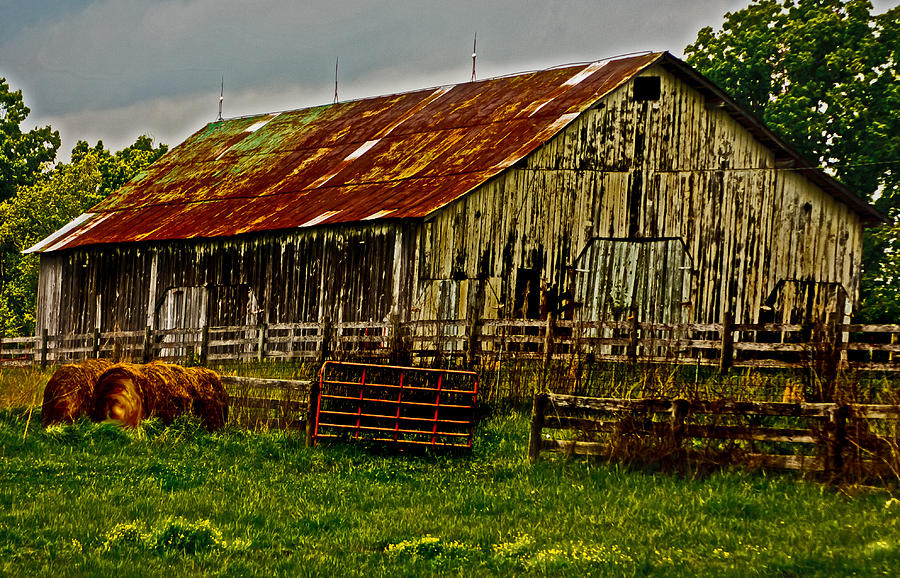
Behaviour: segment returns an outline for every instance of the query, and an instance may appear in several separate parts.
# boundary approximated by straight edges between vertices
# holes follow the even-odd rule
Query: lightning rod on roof
[[[477,31],[474,37],[473,45],[472,60],[472,68],[471,81],[475,82],[476,78],[476,68],[475,68],[477,53],[476,49],[477,43]]]
[[[223,119],[222,113],[224,97],[224,75],[222,75],[219,100],[217,121],[222,121]]]
[[[338,103],[338,69],[339,57],[336,57],[335,67],[334,96],[333,102],[334,104]]]

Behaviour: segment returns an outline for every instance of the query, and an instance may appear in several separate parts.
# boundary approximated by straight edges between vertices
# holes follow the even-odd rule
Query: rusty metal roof
[[[207,238],[366,220],[421,218],[466,194],[493,176],[511,166],[559,132],[589,106],[662,56],[660,52],[610,61],[576,65],[437,88],[209,123],[71,225],[32,247],[29,251],[54,251],[92,244]]]
[[[690,67],[668,53],[651,53],[614,60],[569,66],[480,81],[283,112],[231,119],[209,123],[97,206],[25,252],[48,252],[95,244],[221,237],[366,220],[422,218],[459,198],[535,150],[601,98],[653,63],[659,62],[700,83],[723,99],[727,96]],[[866,219],[874,219],[875,210],[821,171],[810,167],[814,177],[829,193],[846,202]],[[726,100],[736,119],[766,142],[800,158],[757,121],[730,100]]]

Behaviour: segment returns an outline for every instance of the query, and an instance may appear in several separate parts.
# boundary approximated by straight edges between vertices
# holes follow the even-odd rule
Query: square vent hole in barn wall
[[[661,99],[661,80],[659,76],[643,76],[634,78],[633,91],[633,97],[635,101],[655,101]]]

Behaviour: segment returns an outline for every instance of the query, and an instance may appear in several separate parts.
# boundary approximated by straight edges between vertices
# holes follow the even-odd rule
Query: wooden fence
[[[200,364],[266,360],[313,360],[322,358],[323,350],[332,358],[348,360],[417,361],[438,365],[496,364],[510,359],[567,360],[691,364],[721,367],[773,367],[794,368],[818,364],[826,372],[837,367],[876,371],[900,371],[900,325],[835,324],[824,326],[777,324],[733,324],[727,317],[722,324],[655,324],[635,322],[593,322],[542,320],[437,320],[433,321],[350,323],[311,323],[106,332],[98,330],[84,335],[49,335],[45,330],[38,337],[0,338],[0,365],[59,364],[90,357],[104,357],[147,362],[156,359],[184,363],[187,359]]]
[[[533,462],[544,451],[641,461],[664,461],[671,457],[682,464],[692,459],[716,463],[731,463],[770,468],[822,472],[832,476],[861,478],[873,474],[900,478],[900,431],[900,406],[822,403],[791,403],[592,398],[543,393],[534,395],[528,456]]]
[[[229,422],[252,430],[267,429],[287,429],[300,430],[305,429],[309,413],[309,398],[312,382],[308,380],[286,380],[253,378],[222,375],[221,380],[229,395]]]

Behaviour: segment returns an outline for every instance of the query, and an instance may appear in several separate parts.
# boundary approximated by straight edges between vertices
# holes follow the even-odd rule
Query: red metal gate
[[[440,447],[472,447],[474,409],[478,385],[476,372],[327,361],[321,369],[314,440],[330,439],[363,440]]]

